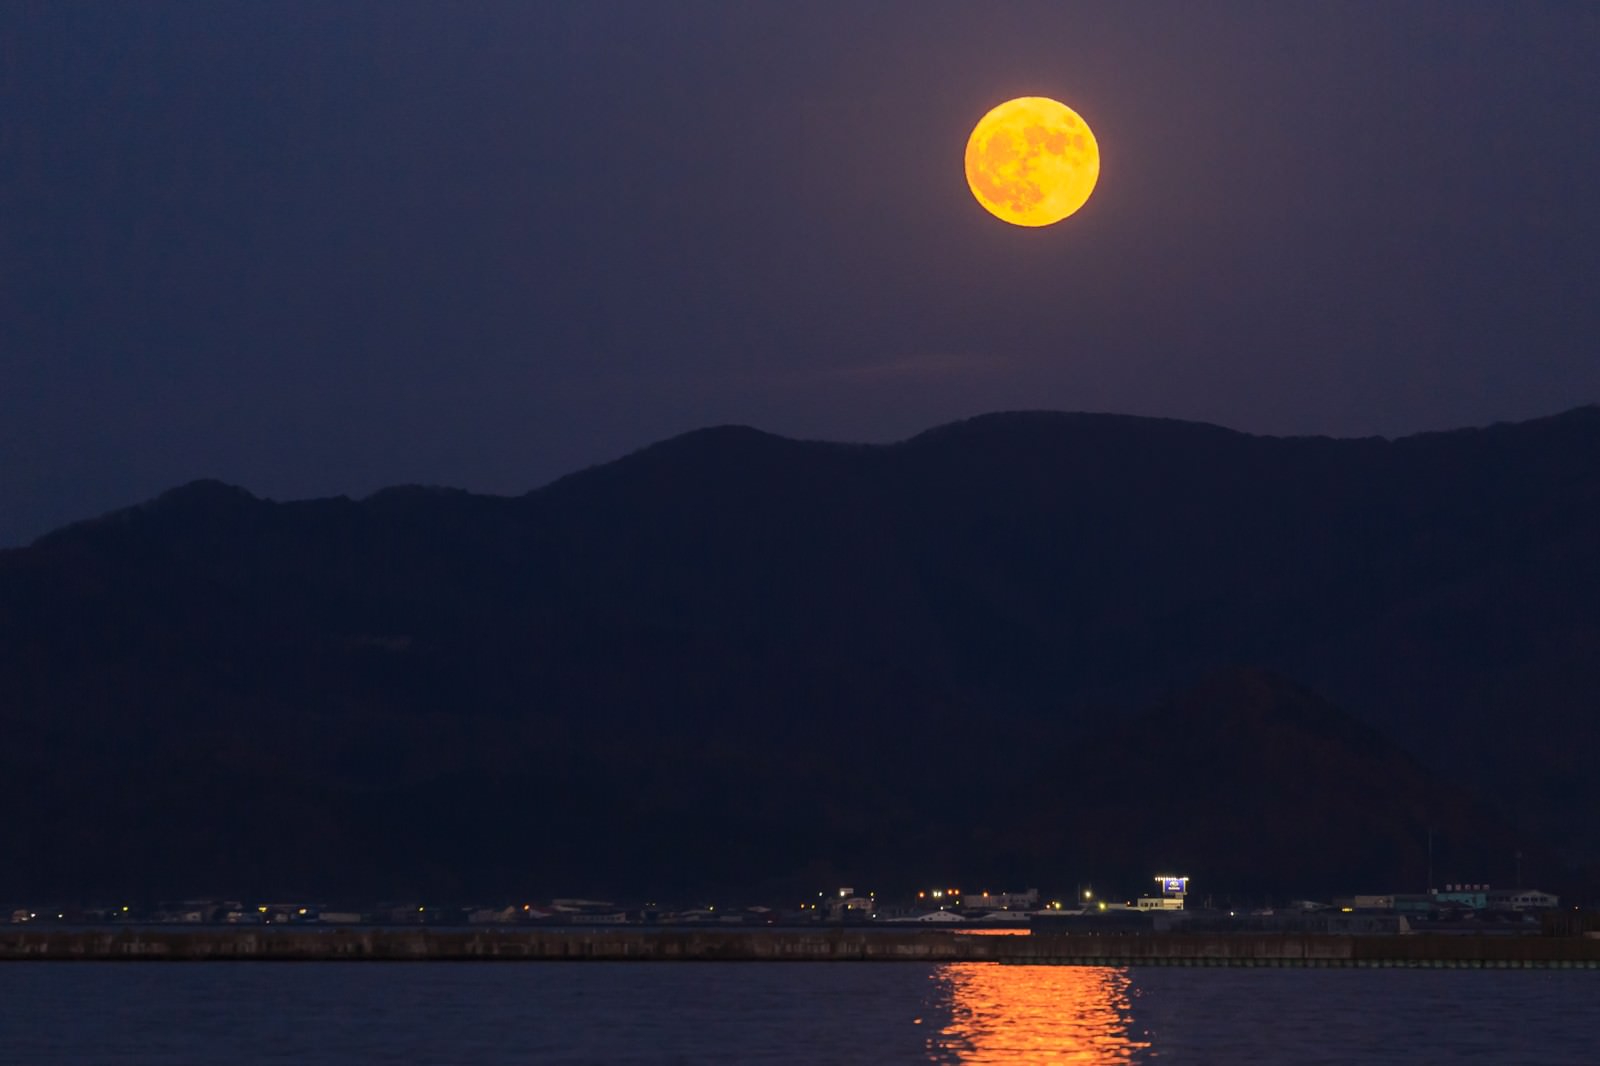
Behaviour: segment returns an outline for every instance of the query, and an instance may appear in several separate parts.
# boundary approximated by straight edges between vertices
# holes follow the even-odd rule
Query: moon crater
[[[1023,97],[1004,102],[984,115],[971,134],[966,148],[965,167],[968,185],[977,201],[998,218],[1015,225],[1031,227],[1048,226],[1069,216],[1082,207],[1094,189],[1099,173],[1099,147],[1086,122],[1068,106],[1045,97]]]

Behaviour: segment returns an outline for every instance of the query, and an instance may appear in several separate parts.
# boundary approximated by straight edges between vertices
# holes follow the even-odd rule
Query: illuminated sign
[[[1177,895],[1186,894],[1188,877],[1161,877],[1156,879],[1161,883],[1163,893]]]

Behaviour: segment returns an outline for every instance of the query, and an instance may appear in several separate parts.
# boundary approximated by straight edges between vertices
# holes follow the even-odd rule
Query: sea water
[[[28,963],[0,965],[0,1061],[7,1064],[420,1063],[432,1064],[723,1063],[819,1064],[836,1063],[1591,1063],[1600,1061],[1600,971],[1497,971],[1123,968],[887,963],[501,963]]]

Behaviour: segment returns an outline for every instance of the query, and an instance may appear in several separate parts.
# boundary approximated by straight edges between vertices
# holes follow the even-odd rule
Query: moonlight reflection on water
[[[1150,1043],[1134,1038],[1127,969],[1106,967],[1004,966],[985,964],[954,964],[938,967],[932,975],[940,1005],[948,1004],[949,1022],[929,1040],[932,1061],[976,1064],[1061,1062],[1102,1063],[1130,1063]]]

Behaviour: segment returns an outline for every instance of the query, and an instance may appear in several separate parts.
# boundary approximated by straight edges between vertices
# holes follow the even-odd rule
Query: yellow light
[[[298,909],[298,914],[303,915],[307,914],[307,908],[302,907]]]
[[[268,909],[266,905],[262,905],[257,908],[260,913],[266,913]]]
[[[966,146],[964,165],[969,189],[981,205],[996,217],[1018,226],[1037,227],[1050,225],[1073,214],[1085,204],[1097,182],[1100,166],[1098,146],[1092,131],[1078,114],[1060,102],[1045,97],[1022,97],[1002,103],[985,114],[975,127]]]
[[[126,905],[121,907],[121,912],[128,912],[130,908]]]

